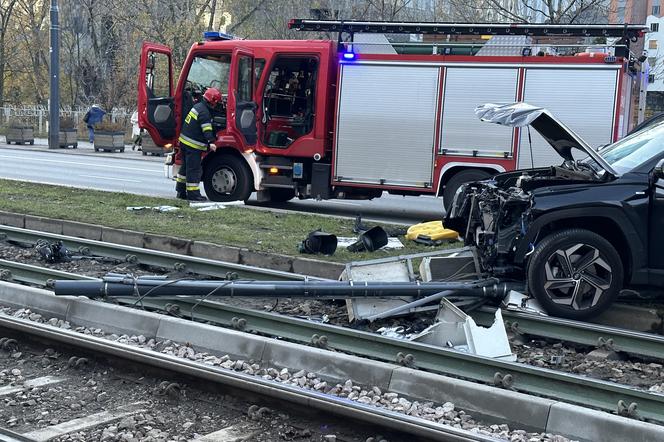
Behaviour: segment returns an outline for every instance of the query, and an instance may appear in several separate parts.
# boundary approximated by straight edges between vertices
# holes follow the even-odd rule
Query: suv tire
[[[619,255],[613,246],[603,237],[591,231],[580,229],[566,229],[549,234],[537,245],[529,260],[527,271],[527,280],[530,293],[535,296],[549,314],[576,320],[582,320],[600,313],[610,306],[622,288],[624,276],[624,269]]]

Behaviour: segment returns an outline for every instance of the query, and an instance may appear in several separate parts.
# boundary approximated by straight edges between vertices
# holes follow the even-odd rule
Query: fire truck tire
[[[294,189],[278,188],[272,188],[269,190],[270,198],[270,202],[286,202],[294,198],[295,194]]]
[[[232,155],[218,155],[211,159],[205,166],[203,180],[204,187],[206,195],[210,200],[219,202],[242,201],[248,199],[252,192],[252,176],[250,170],[242,159]]]
[[[477,169],[467,169],[459,172],[454,175],[445,183],[443,191],[443,204],[446,211],[448,210],[456,192],[461,185],[471,182],[484,180],[489,178],[493,175],[483,170]]]

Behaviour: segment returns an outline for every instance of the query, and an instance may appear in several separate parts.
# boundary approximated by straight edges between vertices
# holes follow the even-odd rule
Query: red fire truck
[[[644,25],[562,25],[393,23],[296,19],[289,23],[293,30],[340,33],[338,40],[263,41],[234,39],[219,33],[211,33],[191,47],[174,88],[171,49],[156,43],[143,44],[139,76],[139,122],[160,146],[175,147],[183,117],[208,87],[218,87],[226,97],[225,108],[214,117],[218,150],[205,156],[203,181],[206,194],[213,201],[245,200],[255,191],[261,201],[285,201],[294,197],[326,199],[338,198],[365,199],[378,197],[384,192],[402,195],[439,195],[448,200],[462,183],[482,179],[501,171],[559,163],[554,153],[538,135],[511,128],[483,124],[474,116],[474,108],[483,103],[524,101],[548,108],[587,141],[597,147],[615,141],[631,128],[631,87],[639,75],[640,59],[629,52],[629,45],[643,35]],[[548,55],[539,47],[516,43],[519,52],[505,55],[498,46],[487,52],[488,44],[478,51],[462,41],[453,44],[435,37],[461,35],[518,37],[547,36],[549,43],[556,36],[573,37],[617,40],[611,48],[600,51],[564,48],[565,55]],[[359,43],[359,35],[382,35],[391,33],[422,34],[432,40],[423,46],[367,43]]]

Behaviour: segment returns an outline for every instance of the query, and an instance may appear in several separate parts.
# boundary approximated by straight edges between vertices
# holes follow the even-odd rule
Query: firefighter
[[[179,144],[181,151],[182,164],[179,170],[176,180],[176,186],[177,198],[193,201],[203,201],[207,199],[200,194],[200,183],[202,175],[202,154],[209,149],[215,152],[216,146],[213,142],[215,137],[212,125],[212,110],[222,101],[222,96],[219,90],[215,88],[208,88],[203,95],[203,99],[194,105],[185,118],[179,139]]]

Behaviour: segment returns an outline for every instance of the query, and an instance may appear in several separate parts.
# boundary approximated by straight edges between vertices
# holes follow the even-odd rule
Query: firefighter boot
[[[200,193],[200,190],[187,190],[186,193],[186,199],[189,201],[207,201],[207,198],[203,197]]]
[[[183,182],[176,182],[176,189],[175,187],[176,193],[176,197],[179,199],[187,200],[186,184]]]

